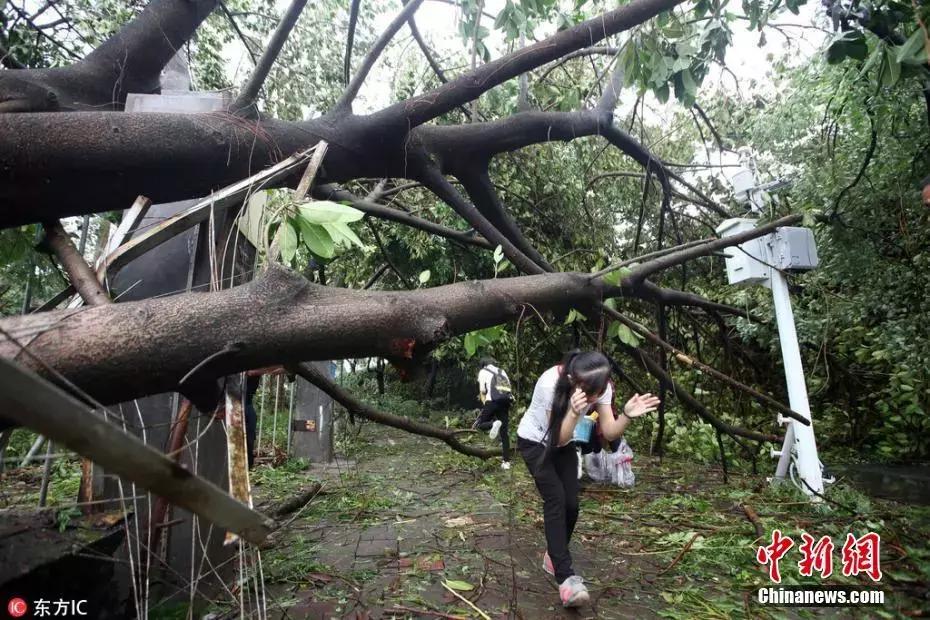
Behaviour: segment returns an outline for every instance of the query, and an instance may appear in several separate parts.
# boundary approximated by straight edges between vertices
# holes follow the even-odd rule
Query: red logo
[[[880,534],[871,532],[857,538],[851,533],[847,533],[847,538],[842,548],[842,572],[844,576],[856,576],[861,572],[866,573],[873,581],[878,582],[882,577],[879,555],[880,549]]]
[[[28,610],[28,604],[22,598],[14,597],[8,603],[7,610],[10,616],[17,618],[24,616]]]
[[[815,570],[820,573],[822,579],[828,578],[833,572],[833,561],[832,556],[834,545],[829,536],[823,536],[815,544],[813,536],[805,532],[802,536],[803,542],[799,548],[803,557],[798,563],[800,576],[812,576]]]
[[[854,576],[864,573],[877,583],[881,580],[880,553],[881,539],[879,533],[869,532],[858,538],[849,532],[842,547],[842,574],[847,577]],[[828,535],[817,539],[805,532],[801,534],[803,542],[798,548],[803,558],[798,563],[800,576],[810,577],[817,571],[822,579],[826,579],[833,574],[833,558],[834,544]],[[782,581],[778,563],[794,545],[794,541],[788,536],[783,536],[780,530],[776,529],[772,531],[771,544],[757,547],[756,558],[759,564],[768,565],[769,579],[776,584]]]
[[[775,583],[781,583],[781,578],[779,568],[779,561],[794,544],[791,538],[782,535],[780,530],[776,529],[772,532],[772,544],[758,548],[756,558],[759,563],[764,565],[769,564],[769,576],[771,581]]]

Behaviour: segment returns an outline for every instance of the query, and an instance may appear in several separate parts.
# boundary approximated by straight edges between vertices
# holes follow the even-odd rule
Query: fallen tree
[[[648,262],[615,287],[587,274],[557,273],[469,282],[404,292],[360,291],[316,285],[290,270],[273,265],[254,282],[211,293],[190,293],[134,302],[47,312],[0,320],[0,356],[16,360],[52,380],[64,378],[68,386],[105,405],[172,390],[186,391],[183,385],[195,374],[200,383],[248,369],[306,361],[378,356],[400,360],[421,358],[448,338],[517,318],[529,310],[565,314],[573,307],[592,313],[605,298],[642,296],[641,274],[648,269]],[[745,238],[765,234],[764,227],[741,236],[704,244],[704,255]],[[676,254],[681,261],[702,255],[701,248],[687,247]],[[658,258],[666,268],[675,264],[675,253]],[[215,404],[208,398],[199,405],[206,410]]]
[[[551,63],[560,64],[573,57],[619,52],[616,48],[592,46],[675,8],[682,0],[635,0],[452,78],[441,75],[441,85],[363,116],[353,112],[353,103],[373,66],[397,31],[410,24],[422,0],[409,1],[365,56],[333,108],[319,118],[294,123],[263,116],[256,107],[263,82],[298,18],[305,2],[294,0],[248,82],[228,112],[207,114],[117,113],[129,92],[156,92],[159,71],[215,6],[214,0],[153,0],[144,11],[84,59],[64,68],[0,71],[0,227],[123,208],[141,193],[158,202],[201,197],[324,140],[329,146],[312,192],[353,202],[370,217],[386,219],[487,249],[499,246],[515,268],[531,276],[457,284],[407,292],[354,291],[315,285],[288,271],[273,267],[258,281],[231,289],[0,320],[0,353],[105,404],[204,383],[238,371],[274,364],[375,355],[398,359],[420,357],[451,336],[514,319],[530,309],[561,314],[574,307],[595,315],[602,300],[619,296],[655,302],[660,309],[678,305],[731,314],[746,313],[691,293],[657,286],[648,276],[737,242],[708,242],[643,262],[616,287],[587,274],[557,273],[511,213],[491,179],[490,166],[497,156],[546,142],[598,137],[642,166],[661,188],[659,240],[676,182],[695,191],[643,145],[615,124],[614,113],[623,80],[623,63],[607,73],[597,102],[569,111],[524,110],[504,118],[462,124],[434,123],[500,84]],[[453,231],[377,203],[378,191],[361,200],[338,186],[358,179],[404,179],[418,183],[464,219],[481,237]],[[301,172],[281,176],[273,185],[295,187]],[[726,212],[704,196],[698,204],[722,216]],[[211,399],[198,392],[194,402],[207,409]],[[660,366],[644,367],[666,385]],[[652,343],[664,345],[661,328]]]

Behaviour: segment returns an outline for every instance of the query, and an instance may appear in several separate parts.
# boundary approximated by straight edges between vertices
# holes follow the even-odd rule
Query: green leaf
[[[615,299],[611,298],[608,299],[603,302],[605,306],[615,311],[617,310],[617,304]]]
[[[475,355],[477,344],[477,336],[475,332],[470,332],[465,335],[464,340],[464,346],[466,353],[469,358]]]
[[[298,235],[293,224],[293,220],[289,217],[281,226],[279,244],[282,261],[287,264],[290,264],[296,254],[298,242]]]
[[[666,83],[654,89],[655,94],[658,100],[663,104],[667,102],[669,98],[669,88],[667,83]]]
[[[868,46],[864,36],[861,32],[853,31],[847,31],[836,36],[829,45],[826,51],[826,56],[828,64],[838,64],[848,57],[860,60],[864,60],[868,54]]]
[[[617,323],[618,326],[617,335],[621,341],[629,346],[634,347],[639,346],[640,340],[636,334],[627,326],[622,324]]]
[[[364,217],[364,213],[361,211],[352,207],[331,201],[315,201],[302,204],[298,207],[301,217],[311,224],[318,224],[342,222],[344,223],[358,221]]]
[[[430,270],[425,270],[420,273],[418,278],[421,285],[427,283],[431,276]]]
[[[498,245],[495,249],[493,255],[493,259],[495,264],[499,263],[503,260],[504,256],[502,246]]]
[[[512,12],[513,14],[514,7],[512,3],[508,1],[498,14],[496,20],[495,18],[494,27],[496,29],[501,29],[510,19]]]
[[[338,243],[343,241],[350,245],[353,244],[359,247],[364,247],[363,243],[352,229],[345,222],[336,222],[332,223],[326,223],[322,224],[332,238],[334,242]]]
[[[923,56],[923,50],[925,45],[925,41],[922,29],[918,27],[904,44],[896,48],[897,51],[895,59],[899,64],[903,63],[917,56],[918,52]]]
[[[616,338],[619,336],[618,332],[620,324],[616,322],[612,322],[609,326],[607,330],[606,334],[608,338]]]
[[[685,92],[689,94],[692,98],[696,95],[697,89],[697,85],[691,72],[690,69],[688,69],[681,72],[681,77]]]
[[[899,80],[901,71],[901,65],[896,61],[890,48],[885,48],[885,60],[881,77],[881,82],[884,87],[893,87]]]
[[[867,74],[882,57],[882,47],[877,45],[873,52],[869,56],[867,61],[863,66],[858,76],[860,78]]]
[[[320,225],[312,223],[301,217],[297,219],[304,244],[312,253],[322,258],[332,258],[335,253],[335,244],[327,229]]]
[[[445,585],[454,590],[461,591],[470,591],[474,589],[474,586],[465,581],[455,580],[446,580]]]
[[[564,322],[567,325],[584,318],[575,310],[571,309]]]

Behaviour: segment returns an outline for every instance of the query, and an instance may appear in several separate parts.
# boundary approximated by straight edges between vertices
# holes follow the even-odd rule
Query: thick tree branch
[[[548,142],[553,140],[568,141],[584,136],[597,135],[606,122],[604,117],[591,111],[561,112],[532,111],[519,113],[499,120],[461,125],[430,125],[417,128],[414,133],[428,151],[440,161],[444,172],[456,173],[456,167],[466,166],[473,163],[475,157],[484,157],[520,149],[533,144]]]
[[[445,429],[378,410],[362,402],[327,377],[310,364],[300,364],[295,367],[296,373],[320,389],[342,405],[353,415],[367,419],[377,423],[396,428],[418,435],[439,439],[460,453],[485,459],[501,455],[500,449],[483,449],[460,442],[453,429]]]
[[[239,95],[230,108],[236,114],[253,118],[257,117],[257,110],[255,105],[261,88],[280,52],[297,22],[308,0],[293,0],[278,24],[260,59],[248,81],[243,87]]]
[[[506,322],[532,307],[541,312],[567,313],[570,307],[590,307],[604,295],[601,285],[580,274],[551,274],[462,283],[406,292],[357,291],[318,286],[280,267],[273,267],[253,282],[218,292],[181,294],[169,297],[0,319],[0,329],[27,344],[29,354],[22,354],[18,345],[0,337],[0,356],[14,358],[54,381],[50,366],[89,395],[105,403],[121,402],[146,395],[176,390],[179,380],[211,353],[227,349],[231,352],[214,360],[203,380],[283,363],[376,356],[402,358],[420,354],[455,335]]]
[[[153,93],[160,91],[160,72],[171,58],[192,35],[199,25],[215,7],[216,0],[153,0],[140,14],[82,60],[63,68],[0,72],[0,113],[53,110],[120,109],[128,92]]]
[[[473,205],[463,198],[438,170],[426,165],[419,173],[420,181],[441,199],[449,205],[492,244],[501,246],[505,255],[521,271],[528,274],[539,274],[546,271],[520,250],[500,231]]]
[[[546,271],[556,271],[542,255],[526,238],[517,224],[509,214],[501,202],[490,179],[486,163],[479,161],[474,166],[468,168],[458,175],[460,180],[473,203],[495,228],[505,235],[516,247],[535,263]]]
[[[393,105],[373,115],[386,122],[410,128],[421,125],[455,108],[476,98],[488,90],[508,80],[583,47],[590,46],[609,36],[643,23],[681,3],[683,0],[634,0],[628,4],[558,33],[544,40],[485,64],[432,91]]]
[[[54,254],[68,275],[71,283],[87,305],[94,306],[112,303],[110,298],[99,282],[94,272],[77,250],[59,221],[44,223],[45,237],[44,242]]]
[[[802,215],[789,215],[746,232],[715,240],[699,246],[685,248],[640,265],[633,269],[625,279],[631,286],[636,286],[652,275],[659,272],[684,263],[699,257],[708,255],[727,247],[731,247],[773,232],[779,228],[800,222],[802,219]]]

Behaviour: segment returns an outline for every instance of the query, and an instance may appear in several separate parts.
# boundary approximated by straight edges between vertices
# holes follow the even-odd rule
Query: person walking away
[[[513,398],[510,380],[505,371],[496,365],[496,361],[491,358],[481,358],[478,376],[479,399],[482,404],[482,409],[472,428],[489,431],[489,437],[494,441],[500,434],[503,460],[501,467],[506,470],[511,468],[510,455],[510,444],[509,413]]]

